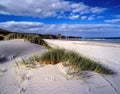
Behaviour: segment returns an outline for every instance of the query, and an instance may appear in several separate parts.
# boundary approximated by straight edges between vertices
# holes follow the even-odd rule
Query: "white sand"
[[[15,67],[13,66],[13,62],[18,59],[23,57],[27,57],[32,55],[35,54],[41,53],[41,52],[45,50],[41,47],[41,46],[27,42],[25,42],[22,40],[12,40],[8,41],[0,41],[0,94],[16,94],[16,93],[20,87],[20,84],[16,78]]]
[[[38,54],[43,52],[45,49],[38,45],[27,42],[25,42],[22,40],[11,40],[9,41],[0,41],[0,90],[0,94],[120,94],[120,74],[119,70],[120,70],[119,58],[120,46],[116,44],[117,45],[109,44],[98,44],[87,42],[64,41],[54,40],[46,40],[46,41],[55,45],[56,46],[62,47],[68,49],[72,49],[76,51],[79,51],[80,53],[92,58],[102,61],[104,61],[102,63],[108,66],[118,72],[118,75],[112,76],[104,76],[97,73],[91,72],[82,72],[81,77],[80,79],[71,79],[67,80],[68,77],[66,75],[63,68],[62,68],[60,64],[55,65],[39,66],[40,67],[34,69],[30,68],[26,68],[23,66],[15,67],[14,64],[15,59],[18,59],[24,57],[28,57],[34,54]]]

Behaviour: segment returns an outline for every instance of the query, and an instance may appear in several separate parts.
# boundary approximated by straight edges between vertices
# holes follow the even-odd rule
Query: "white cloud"
[[[105,8],[93,7],[92,9],[91,7],[91,12],[94,13],[100,13],[106,10]]]
[[[114,18],[113,19],[105,20],[105,22],[110,23],[115,23],[120,22],[120,15],[113,15]]]
[[[20,22],[11,21],[7,22],[1,22],[0,24],[0,28],[1,28],[12,31],[21,32],[29,32],[34,33],[49,34],[57,34],[72,35],[87,37],[93,36],[95,37],[100,36],[98,37],[102,36],[100,37],[109,36],[120,36],[120,25],[103,24],[46,24],[38,22]]]
[[[120,19],[120,15],[115,15],[113,16]]]
[[[120,19],[114,19],[110,20],[105,20],[105,22],[112,23],[120,22]]]
[[[88,20],[94,20],[95,19],[94,15],[90,15],[92,16],[88,17]]]
[[[88,16],[83,16],[82,15],[81,20],[85,20],[87,17]]]
[[[86,13],[90,13],[90,7],[82,3],[76,4],[77,3],[73,3],[73,5],[72,3],[70,7],[72,8],[72,12],[75,13],[85,14]]]
[[[75,19],[78,19],[79,17],[79,15],[72,15],[68,18],[73,20]]]
[[[70,17],[72,13],[75,16],[71,17],[71,18],[75,19],[73,18],[80,18],[77,16],[79,15],[80,16],[82,14],[91,13],[95,14],[96,13],[100,13],[105,11],[106,10],[105,8],[95,7],[91,7],[82,3],[76,3],[68,1],[60,0],[0,0],[0,13],[2,14],[13,15],[26,16],[39,17],[43,18],[48,17],[56,17],[60,18],[58,17],[70,18]],[[78,15],[76,15],[77,13]]]

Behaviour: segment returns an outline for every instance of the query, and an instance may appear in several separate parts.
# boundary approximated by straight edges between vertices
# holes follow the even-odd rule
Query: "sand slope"
[[[41,46],[27,42],[25,42],[22,40],[11,40],[7,41],[0,41],[0,94],[16,94],[17,91],[20,87],[20,83],[18,83],[18,80],[16,78],[15,67],[13,65],[14,60],[18,58],[27,57],[34,54],[40,53],[45,50],[41,47]]]

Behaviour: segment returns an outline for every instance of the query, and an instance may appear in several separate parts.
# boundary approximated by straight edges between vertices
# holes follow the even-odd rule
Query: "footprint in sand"
[[[17,92],[17,94],[19,94],[21,92],[25,92],[26,90],[26,88],[22,88],[24,87],[20,88]]]
[[[25,80],[20,86],[19,91],[18,89],[17,94],[22,93],[20,92],[25,92],[26,91],[26,87],[28,84],[27,80]]]
[[[18,92],[17,90],[17,94],[22,93],[20,92],[25,92],[26,91],[26,87],[28,84],[29,79],[30,81],[31,75],[29,74],[24,73],[23,75],[22,73],[22,75],[24,79],[20,86]]]
[[[52,76],[49,77],[45,80],[51,81],[55,81],[55,78]]]

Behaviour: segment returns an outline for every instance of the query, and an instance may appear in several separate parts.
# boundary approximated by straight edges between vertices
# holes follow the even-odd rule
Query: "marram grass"
[[[73,69],[77,71],[88,70],[96,72],[103,74],[114,74],[114,72],[110,69],[104,66],[98,62],[97,62],[86,57],[81,56],[81,55],[76,52],[70,50],[58,49],[53,49],[49,50],[38,56],[32,57],[28,59],[33,62],[38,62],[44,64],[56,64],[62,62],[65,64],[63,65],[68,65]]]
[[[7,36],[5,36],[4,40],[18,39],[22,39],[32,42],[30,43],[35,43],[36,44],[41,45],[47,48],[51,48],[39,35],[31,34],[17,33],[12,33],[8,34]]]
[[[64,59],[64,53],[65,55],[64,51],[66,50],[62,49],[52,49],[44,53],[40,56],[40,61],[46,64],[56,64],[63,61]]]

